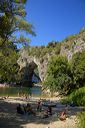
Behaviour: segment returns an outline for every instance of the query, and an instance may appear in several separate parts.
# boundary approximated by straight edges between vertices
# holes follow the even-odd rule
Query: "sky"
[[[67,37],[68,36],[78,33],[81,29],[85,27],[85,0],[28,0],[28,2],[26,4],[26,9],[27,15],[26,17],[27,21],[33,24],[35,33],[36,33],[36,37],[33,37],[29,35],[27,35],[31,40],[31,46],[36,46],[47,45],[49,42],[54,41],[61,41]]]

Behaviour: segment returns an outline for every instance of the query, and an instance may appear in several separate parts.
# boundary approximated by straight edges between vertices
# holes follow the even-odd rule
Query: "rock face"
[[[43,60],[43,62],[40,62],[42,61],[34,56],[29,56],[27,50],[25,49],[21,49],[19,53],[20,56],[17,62],[20,67],[20,71],[22,75],[22,80],[23,84],[25,81],[25,85],[27,81],[27,85],[29,83],[31,86],[32,84],[32,79],[34,75],[33,76],[34,72],[34,71],[37,67],[39,72],[39,77],[40,77],[39,80],[43,81],[46,73],[47,67],[47,60]],[[38,78],[34,78],[37,79],[38,79]]]
[[[76,52],[80,52],[84,50],[85,50],[85,41],[83,39],[79,38],[76,40],[74,40],[74,42],[72,44],[70,49],[69,49],[65,46],[61,46],[60,56],[61,55],[65,55],[68,59],[68,61],[72,59],[73,54],[78,53]]]
[[[20,56],[17,62],[18,63],[20,67],[20,71],[24,73],[22,73],[23,78],[22,76],[22,81],[26,80],[29,81],[30,84],[32,81],[33,74],[35,69],[38,68],[39,76],[42,82],[45,78],[47,69],[48,62],[50,58],[50,57],[53,55],[49,53],[45,55],[44,56],[43,58],[39,58],[34,55],[35,56],[32,56],[28,54],[28,50],[23,48],[24,49],[21,49],[19,53],[20,55]],[[80,52],[84,50],[85,50],[85,39],[83,39],[84,36],[85,38],[85,32],[83,36],[73,40],[73,41],[70,46],[71,47],[67,47],[66,45],[61,45],[60,55],[66,56],[68,59],[68,61],[72,59],[73,54],[78,53],[76,52]],[[68,42],[66,42],[66,44],[70,43]]]

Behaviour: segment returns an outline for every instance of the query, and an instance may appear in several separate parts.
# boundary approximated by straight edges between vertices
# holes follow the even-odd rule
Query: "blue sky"
[[[84,26],[85,28],[85,0],[28,0],[27,4],[26,5],[27,16],[26,19],[33,24],[35,29],[34,30],[38,36],[34,37],[28,35],[29,38],[30,36],[31,42],[30,46],[41,45],[47,45],[50,41],[54,40],[55,41],[61,41],[68,36],[74,34],[78,33]]]

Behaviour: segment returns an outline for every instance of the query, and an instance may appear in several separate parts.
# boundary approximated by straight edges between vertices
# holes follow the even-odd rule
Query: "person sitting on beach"
[[[47,110],[49,115],[52,115],[52,107],[50,106],[49,105]]]
[[[66,119],[66,111],[65,110],[61,112],[60,117],[59,117],[61,121],[67,120]]]
[[[24,114],[26,114],[26,107],[27,106],[23,105]]]
[[[42,119],[50,117],[49,116],[47,108],[44,112],[44,114],[42,118]]]
[[[17,113],[22,114],[24,114],[24,111],[22,109],[20,103],[17,107]]]
[[[31,108],[30,104],[28,102],[27,104],[26,109],[27,113]]]
[[[28,103],[26,107],[26,111],[29,115],[30,114],[36,115],[36,114],[32,109],[31,105]]]

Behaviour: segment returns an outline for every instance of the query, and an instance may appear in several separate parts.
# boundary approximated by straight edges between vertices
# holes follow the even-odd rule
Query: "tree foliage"
[[[78,88],[84,86],[85,84],[85,51],[81,51],[83,52],[79,52],[75,54],[74,54],[71,64],[71,68],[74,80],[74,83]]]
[[[1,50],[0,51],[0,82],[10,82],[8,83],[12,82],[16,82],[18,79],[17,80],[18,76],[17,78],[19,67],[17,63],[18,56],[18,52],[15,46],[12,46],[14,45],[10,42],[8,43],[9,45],[8,46]]]
[[[68,61],[65,57],[59,56],[53,56],[49,62],[48,67],[47,74],[46,78],[44,82],[44,85],[50,89],[52,91],[57,91],[57,90],[61,92],[66,94],[70,93],[75,89],[85,86],[85,51],[81,51],[83,52],[76,53],[73,57],[71,61],[72,62],[68,62]]]
[[[69,92],[71,83],[72,83],[71,76],[70,65],[69,67],[68,61],[65,57],[59,56],[53,56],[50,61],[48,65],[47,76],[44,82],[45,85],[49,88],[50,88],[51,91],[57,91],[58,90],[63,92],[64,93],[68,93]]]
[[[14,38],[13,37],[14,32],[19,31],[24,31],[28,33],[29,34],[35,35],[35,33],[34,33],[32,24],[28,23],[25,18],[26,15],[25,6],[27,0],[0,0],[0,37],[3,39],[2,44],[3,45],[5,45],[3,44],[7,41],[5,40],[12,39],[12,42]],[[18,42],[21,43],[21,41],[17,41],[17,40],[18,39],[14,40],[14,43]],[[25,38],[25,42],[26,44],[26,40]],[[23,39],[24,41],[24,38]]]
[[[25,17],[26,17],[25,5],[27,1],[28,0],[0,0],[0,82],[13,82],[17,81],[18,75],[19,67],[17,63],[18,55],[18,51],[16,46],[15,45],[19,43],[20,44],[22,44],[27,45],[30,41],[30,40],[22,35],[18,36],[20,37],[18,39],[15,35],[14,37],[15,32],[22,32],[24,31],[29,34],[34,35],[35,35],[32,24],[26,21]]]

